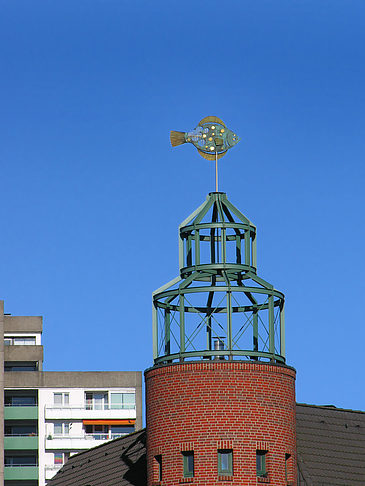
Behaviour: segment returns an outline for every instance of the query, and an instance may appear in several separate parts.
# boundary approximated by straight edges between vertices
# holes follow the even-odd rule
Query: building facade
[[[41,317],[17,317],[4,314],[1,301],[0,319],[3,335],[2,343],[3,371],[1,375],[2,395],[4,402],[1,408],[3,416],[1,421],[4,444],[4,452],[2,473],[5,486],[43,486],[54,476],[70,456],[140,429],[142,425],[142,409],[141,372],[43,372],[42,321]]]

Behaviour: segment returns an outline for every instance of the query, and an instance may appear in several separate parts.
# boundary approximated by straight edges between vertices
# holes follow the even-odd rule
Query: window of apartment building
[[[62,392],[56,392],[58,393],[54,393],[54,405],[62,407],[70,405],[69,404],[69,393]]]
[[[36,406],[37,404],[37,400],[36,396],[18,395],[12,395],[7,392],[5,392],[4,402],[5,406]]]
[[[257,450],[256,453],[256,473],[258,477],[267,477],[267,451],[261,450]]]
[[[133,393],[111,393],[111,401],[110,408],[113,409],[134,409],[135,407],[135,394]]]
[[[63,465],[63,453],[54,453],[54,464],[57,465]]]
[[[12,424],[7,421],[5,423],[4,433],[5,431],[5,436],[37,436],[37,424],[35,423],[31,424],[27,423],[26,425],[20,424]]]
[[[194,477],[194,452],[192,451],[184,451],[183,453],[182,451],[183,461],[183,476],[186,477]]]
[[[70,456],[70,453],[68,452],[55,452],[54,455],[54,465],[61,465],[65,464]]]
[[[4,462],[6,467],[15,466],[36,466],[37,464],[37,456],[32,453],[29,454],[25,453],[19,453],[14,451],[14,453],[6,453],[4,458]]]
[[[218,474],[221,475],[233,475],[233,453],[232,449],[220,449],[222,450],[218,450]]]
[[[135,427],[133,426],[135,425],[111,425],[110,430],[112,439],[113,438],[115,438],[134,432]]]
[[[13,361],[15,362],[4,362],[4,370],[5,372],[12,371],[37,371],[38,367],[38,366],[37,362],[19,362]]]
[[[109,426],[107,425],[86,425],[85,428],[85,432],[89,437],[87,438],[91,438],[95,440],[105,440],[109,438]]]
[[[107,409],[109,408],[108,401],[108,393],[106,392],[86,392],[85,395],[85,406],[86,410],[102,410]]]
[[[33,337],[21,336],[16,336],[18,337],[12,336],[13,337],[8,336],[10,337],[4,337],[4,345],[35,345],[36,343],[36,337],[32,336]]]
[[[57,435],[65,436],[63,435],[69,435],[70,429],[70,425],[69,423],[61,422],[55,422],[54,425],[54,433],[55,437]]]

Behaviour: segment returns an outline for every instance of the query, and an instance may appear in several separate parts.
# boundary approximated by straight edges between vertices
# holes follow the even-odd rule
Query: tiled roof
[[[297,436],[299,477],[298,486],[365,486],[365,412],[339,409],[332,406],[320,406],[301,404],[297,404],[296,412],[297,420]],[[46,486],[146,486],[146,470],[145,429],[99,446],[71,457],[65,465]]]
[[[330,406],[320,406],[297,404],[297,437],[298,463],[301,479],[298,486],[365,486],[365,412],[340,409]]]
[[[47,483],[47,486],[143,486],[147,485],[146,471],[145,429],[114,440],[84,452],[72,456],[54,478]]]

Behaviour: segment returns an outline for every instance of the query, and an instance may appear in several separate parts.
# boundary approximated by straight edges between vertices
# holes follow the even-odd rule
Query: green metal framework
[[[179,256],[180,276],[153,292],[153,348],[155,364],[169,363],[191,359],[221,360],[245,359],[285,363],[284,295],[256,274],[256,227],[236,208],[229,202],[225,193],[213,192],[208,195],[206,201],[179,226]]]

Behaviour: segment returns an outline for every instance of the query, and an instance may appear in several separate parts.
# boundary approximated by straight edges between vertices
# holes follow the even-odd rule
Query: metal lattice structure
[[[232,360],[241,359],[285,363],[284,295],[256,274],[256,227],[236,208],[229,202],[225,193],[213,192],[208,195],[206,201],[179,226],[179,256],[180,276],[153,292],[153,347],[155,364],[160,364],[193,359],[215,360],[224,359]]]

